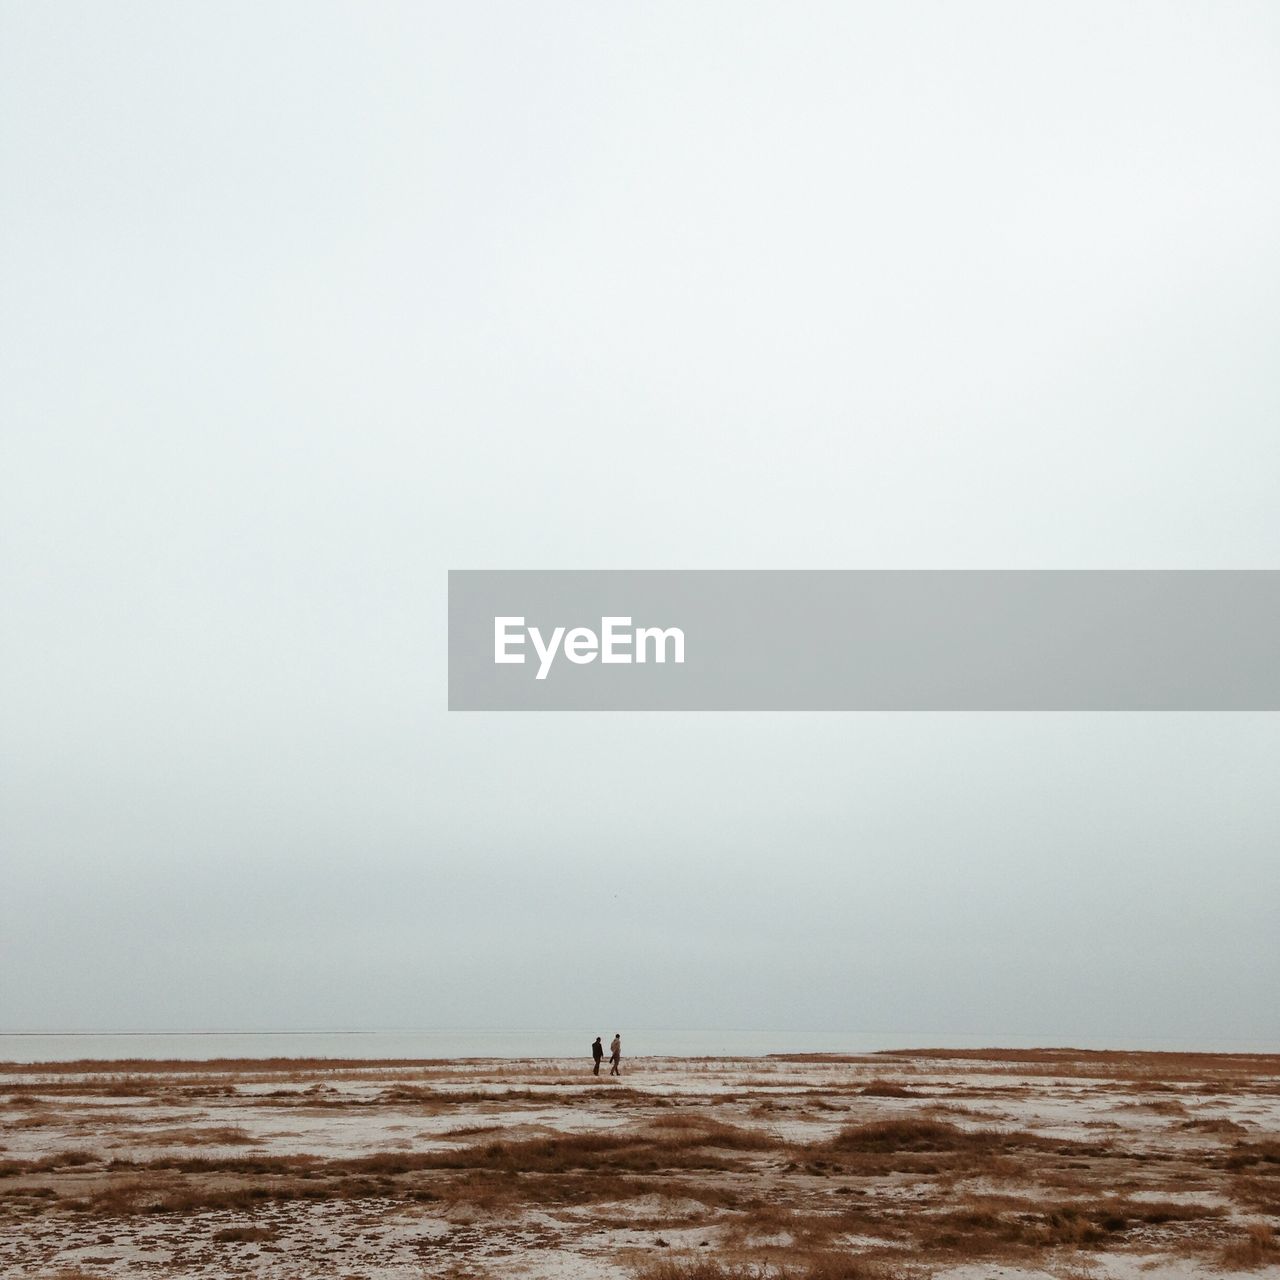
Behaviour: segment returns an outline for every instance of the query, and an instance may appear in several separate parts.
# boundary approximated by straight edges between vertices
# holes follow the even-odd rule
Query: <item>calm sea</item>
[[[586,1056],[591,1039],[598,1033],[608,1041],[616,1027],[569,1030],[509,1030],[206,1032],[0,1033],[0,1061],[31,1062],[89,1059],[199,1059],[272,1057],[397,1058],[570,1058]],[[626,1056],[750,1057],[774,1053],[827,1052],[860,1053],[892,1048],[937,1047],[973,1048],[996,1045],[1006,1048],[1027,1048],[1063,1043],[1062,1039],[983,1034],[765,1031],[751,1030],[651,1030],[622,1028]],[[1090,1040],[1072,1039],[1067,1042],[1078,1048],[1266,1053],[1280,1052],[1280,1041]]]

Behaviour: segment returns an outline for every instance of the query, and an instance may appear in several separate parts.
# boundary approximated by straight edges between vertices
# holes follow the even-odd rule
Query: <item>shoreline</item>
[[[928,1046],[843,1053],[830,1051],[700,1054],[639,1053],[626,1055],[631,1063],[682,1061],[703,1064],[754,1062],[837,1064],[892,1063],[920,1059],[976,1064],[990,1062],[1039,1065],[1125,1062],[1131,1065],[1212,1067],[1216,1064],[1233,1064],[1280,1072],[1280,1051],[1241,1051],[1102,1049],[1057,1046],[1038,1048],[1007,1048],[994,1045],[975,1048]],[[0,1058],[0,1075],[29,1073],[215,1071],[269,1071],[281,1069],[435,1068],[456,1065],[472,1067],[488,1064],[555,1064],[587,1059],[587,1055],[541,1054],[489,1054],[430,1057],[405,1057],[298,1055],[215,1057],[93,1057],[29,1060]]]

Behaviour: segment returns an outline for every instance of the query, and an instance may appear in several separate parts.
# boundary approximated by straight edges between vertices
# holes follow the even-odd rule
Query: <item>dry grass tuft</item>
[[[637,1280],[892,1280],[892,1274],[880,1265],[853,1255],[827,1251],[816,1251],[808,1254],[790,1253],[784,1262],[746,1260],[728,1261],[713,1258],[667,1259],[646,1264],[636,1272]]]
[[[1256,1211],[1280,1218],[1280,1182],[1273,1178],[1251,1176],[1232,1179],[1230,1188],[1232,1196],[1240,1203]]]
[[[457,1151],[428,1153],[423,1159],[432,1167],[505,1169],[514,1172],[562,1173],[571,1170],[608,1170],[621,1173],[650,1173],[669,1168],[728,1169],[733,1164],[715,1151],[758,1151],[777,1145],[775,1140],[762,1133],[701,1118],[694,1126],[667,1123],[666,1116],[644,1130],[633,1132],[595,1132],[477,1144]]]
[[[145,1146],[159,1146],[250,1145],[256,1140],[240,1126],[229,1127],[194,1127],[178,1129],[161,1130],[145,1135]]]
[[[1038,1150],[1065,1144],[1053,1144],[1027,1131],[990,1129],[968,1130],[947,1121],[916,1116],[908,1116],[848,1126],[826,1144],[827,1149],[838,1152],[867,1153],[927,1152],[934,1153],[970,1151],[990,1152],[1020,1148]]]
[[[996,1257],[1004,1253],[1063,1247],[1103,1247],[1137,1228],[1220,1219],[1225,1213],[1220,1207],[1208,1205],[1138,1201],[1110,1198],[1095,1202],[1077,1201],[1036,1205],[1001,1203],[975,1198],[959,1208],[921,1218],[915,1225],[918,1247],[966,1258]]]
[[[18,1160],[10,1160],[0,1161],[0,1178],[13,1176],[47,1172],[55,1172],[62,1169],[70,1169],[98,1163],[103,1159],[95,1153],[82,1150],[70,1150],[28,1161]]]
[[[216,1242],[247,1242],[274,1241],[280,1236],[278,1230],[268,1227],[242,1226],[221,1229],[213,1233],[212,1239]]]
[[[1228,1245],[1221,1254],[1223,1264],[1235,1268],[1250,1269],[1280,1261],[1280,1243],[1270,1225],[1258,1223],[1249,1225],[1243,1238]]]
[[[896,1081],[877,1078],[869,1082],[858,1091],[863,1096],[897,1098],[906,1098],[924,1096],[920,1093],[911,1089]]]
[[[1182,1122],[1179,1127],[1185,1130],[1191,1130],[1208,1133],[1229,1134],[1241,1134],[1248,1131],[1244,1125],[1226,1118],[1192,1118]]]
[[[1269,1176],[1280,1172],[1280,1140],[1265,1140],[1260,1142],[1240,1142],[1235,1144],[1227,1158],[1226,1164],[1229,1169],[1236,1170],[1252,1168],[1262,1166],[1258,1171]]]

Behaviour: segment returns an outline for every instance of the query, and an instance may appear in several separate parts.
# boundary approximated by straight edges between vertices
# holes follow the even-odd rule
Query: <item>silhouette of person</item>
[[[601,1037],[597,1036],[592,1045],[591,1049],[593,1060],[593,1074],[598,1076],[604,1051],[602,1046]]]
[[[611,1057],[611,1065],[610,1076],[620,1075],[621,1040],[620,1033],[616,1033],[610,1045]]]

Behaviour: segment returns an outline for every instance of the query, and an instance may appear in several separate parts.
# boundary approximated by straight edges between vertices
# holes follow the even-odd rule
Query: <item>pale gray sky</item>
[[[550,1026],[832,1027],[1007,1036],[1279,1040],[1280,718],[1268,715],[448,716],[444,705],[447,568],[1280,567],[1280,10],[1270,3],[525,5],[0,3],[0,1029]]]

